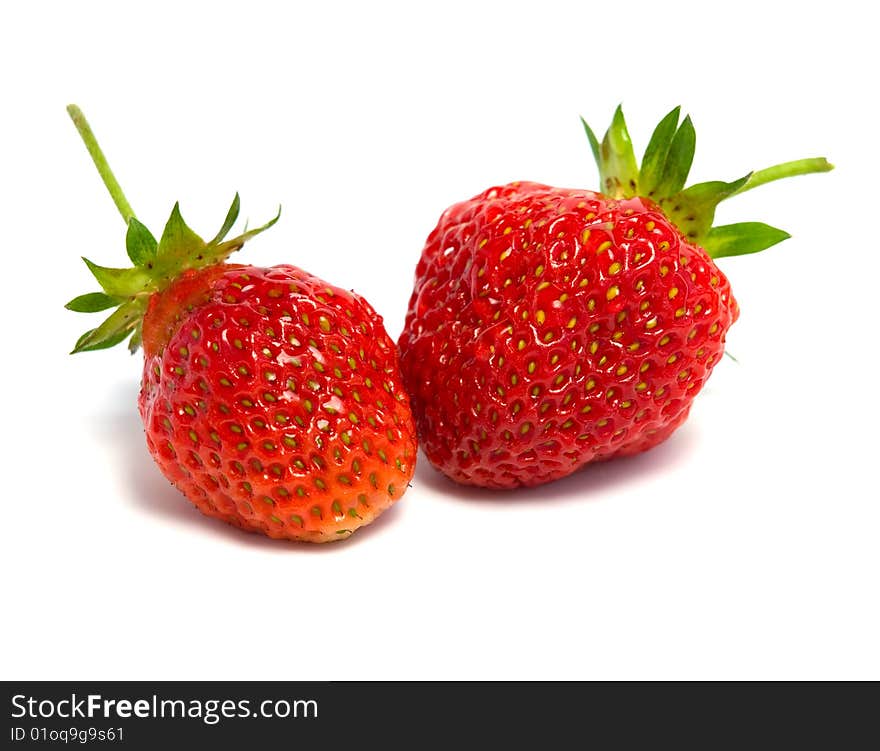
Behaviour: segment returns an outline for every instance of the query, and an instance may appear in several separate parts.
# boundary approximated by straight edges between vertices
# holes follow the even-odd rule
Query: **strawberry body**
[[[315,542],[339,541],[373,520],[403,495],[415,468],[416,440],[408,399],[401,385],[397,352],[379,316],[365,300],[288,264],[266,268],[226,263],[228,256],[276,223],[281,211],[270,221],[227,239],[240,214],[240,200],[237,193],[218,232],[207,242],[186,224],[176,203],[158,240],[136,217],[81,111],[73,104],[67,109],[126,225],[126,248],[131,268],[104,267],[83,258],[101,290],[74,297],[65,307],[81,313],[112,311],[98,326],[85,332],[74,345],[73,353],[106,349],[127,340],[131,352],[144,347],[144,366],[139,402],[148,449],[164,475],[204,514],[270,537]]]
[[[617,200],[589,191],[560,189],[522,182],[494,188],[445,211],[423,250],[400,346],[405,383],[411,395],[424,451],[433,464],[457,482],[499,488],[533,485],[563,477],[592,461],[644,451],[665,439],[685,420],[691,404],[723,352],[725,334],[739,313],[725,277],[701,248],[688,242],[657,205],[644,198]]]
[[[359,296],[333,286],[293,266],[257,267],[223,264],[183,273],[174,283],[151,298],[143,321],[144,369],[139,405],[150,452],[166,477],[204,513],[244,529],[274,537],[322,542],[345,538],[357,528],[371,521],[402,496],[413,473],[416,453],[415,433],[407,398],[399,380],[396,350],[373,308]]]

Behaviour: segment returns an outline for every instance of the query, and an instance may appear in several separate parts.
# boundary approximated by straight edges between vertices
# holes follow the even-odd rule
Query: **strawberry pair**
[[[643,452],[666,439],[686,418],[692,402],[724,352],[725,333],[740,314],[727,280],[712,259],[762,250],[789,237],[785,232],[757,222],[712,227],[718,202],[771,180],[832,169],[823,158],[784,163],[731,181],[685,185],[696,143],[692,123],[675,108],[657,125],[639,168],[620,107],[601,143],[583,123],[600,171],[602,193],[521,182],[493,188],[444,212],[422,251],[399,351],[368,301],[287,264],[266,268],[227,263],[229,255],[278,220],[226,240],[240,209],[237,195],[219,232],[207,242],[186,226],[176,204],[159,240],[135,217],[78,107],[68,109],[127,225],[126,245],[132,268],[105,268],[85,260],[103,291],[75,297],[66,307],[83,313],[114,309],[105,321],[79,338],[73,352],[106,348],[128,339],[130,349],[144,348],[144,367],[139,403],[149,450],[165,476],[205,514],[272,537],[321,542],[344,539],[402,497],[414,472],[418,438],[429,461],[456,482],[495,488],[535,485],[563,477],[593,461]]]

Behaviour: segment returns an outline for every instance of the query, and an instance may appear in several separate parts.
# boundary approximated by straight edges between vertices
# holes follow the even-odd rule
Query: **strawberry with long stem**
[[[225,240],[238,216],[240,204],[237,193],[218,233],[206,242],[187,226],[176,203],[158,241],[135,215],[81,111],[72,104],[69,113],[127,227],[126,242],[131,268],[109,268],[84,260],[102,290],[73,298],[66,307],[77,312],[114,311],[77,341],[73,353],[107,348],[128,339],[131,352],[143,345],[144,365],[139,402],[149,451],[166,477],[204,513],[239,527],[278,538],[323,542],[343,539],[381,514],[404,494],[414,469],[416,445],[408,400],[400,382],[396,349],[372,307],[362,298],[287,264],[265,268],[226,263],[227,257],[279,219]]]

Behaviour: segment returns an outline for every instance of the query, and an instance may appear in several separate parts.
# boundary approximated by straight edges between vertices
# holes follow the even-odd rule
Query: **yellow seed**
[[[553,354],[550,359],[550,361],[551,365],[555,365],[558,362],[560,358],[558,354]]]
[[[626,400],[620,403],[620,407],[624,409],[628,408],[632,406],[632,402],[630,400]]]
[[[640,366],[640,373],[643,373],[649,369],[650,365],[650,363],[646,362]]]
[[[478,247],[481,248],[485,247],[488,243],[488,239],[484,238],[485,239],[481,240]]]
[[[618,274],[621,270],[622,266],[619,262],[614,262],[609,266],[608,273],[610,275],[614,275]]]
[[[512,249],[508,248],[501,253],[498,260],[502,261],[506,260],[511,254],[512,253]]]
[[[611,286],[606,293],[606,299],[610,301],[616,297],[619,293],[619,288],[616,286]]]
[[[546,313],[542,310],[538,310],[535,315],[536,322],[540,325],[544,323],[546,319]]]
[[[647,386],[646,382],[642,381],[635,386],[635,390],[640,391],[644,391],[647,387]]]
[[[579,287],[582,288],[586,287],[590,284],[588,279],[582,279],[579,284]]]
[[[526,346],[526,342],[524,339],[520,339],[517,344],[518,351],[519,350],[523,350]]]
[[[577,323],[577,318],[573,317],[567,322],[566,327],[570,329],[571,329],[575,327]]]
[[[640,342],[633,342],[628,346],[628,350],[632,352],[634,352],[638,350],[640,346]]]
[[[622,365],[617,368],[616,372],[618,376],[624,375],[627,371],[628,369],[626,365]]]
[[[668,295],[669,299],[673,299],[678,295],[679,291],[677,287],[673,287],[669,289]]]
[[[512,228],[508,226],[508,227],[505,228],[503,232],[503,235],[507,235],[511,233],[512,232]]]
[[[527,371],[531,374],[535,372],[537,366],[535,361],[530,361],[527,367]]]
[[[646,323],[646,328],[650,330],[656,327],[658,323],[658,320],[656,316],[655,316]]]
[[[595,388],[596,383],[594,379],[590,379],[586,382],[585,387],[585,391],[589,391]]]
[[[674,316],[676,318],[680,318],[684,317],[686,313],[686,309],[683,307],[676,310]]]
[[[675,362],[678,359],[676,355],[672,355],[666,360],[667,364],[671,364]]]
[[[651,220],[652,221],[648,221],[645,225],[645,229],[650,232],[654,230],[655,226],[655,222]]]
[[[717,323],[713,323],[709,330],[709,333],[712,334],[716,333],[718,329],[719,328]]]
[[[536,277],[538,277],[542,275],[545,269],[544,265],[540,265],[536,268],[534,273]]]
[[[590,235],[591,234],[589,229],[586,229],[582,231],[581,240],[582,244],[586,245],[589,239]]]
[[[550,286],[549,282],[544,281],[540,283],[537,287],[537,291],[541,291],[546,288]]]
[[[598,341],[594,340],[590,345],[589,350],[591,354],[595,354],[597,352],[599,344]]]
[[[669,335],[664,335],[659,341],[659,346],[664,346],[669,343],[670,339]]]
[[[610,241],[604,241],[597,249],[597,254],[603,253],[605,251],[612,246],[612,242]]]

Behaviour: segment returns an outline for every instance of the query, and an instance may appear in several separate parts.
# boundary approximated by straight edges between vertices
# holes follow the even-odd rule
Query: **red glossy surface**
[[[399,380],[396,348],[385,332],[382,321],[365,300],[289,265],[267,268],[227,265],[185,274],[150,305],[145,321],[145,363],[139,404],[151,453],[165,475],[204,513],[242,528],[276,537],[323,542],[342,538],[372,520],[402,496],[414,471],[416,444],[408,400]]]
[[[532,183],[515,183],[489,190],[446,211],[428,239],[419,264],[404,331],[400,338],[401,364],[425,454],[436,467],[458,482],[500,488],[539,484],[565,476],[592,461],[644,451],[665,439],[685,420],[691,403],[723,352],[724,335],[739,313],[726,279],[703,250],[688,243],[654,203],[640,199],[615,201],[589,191],[558,189]]]

